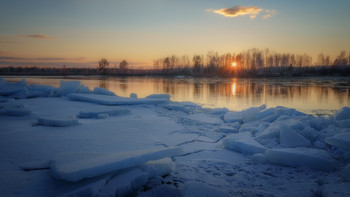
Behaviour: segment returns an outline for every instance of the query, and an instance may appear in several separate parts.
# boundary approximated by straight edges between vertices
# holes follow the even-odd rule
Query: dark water
[[[136,93],[140,99],[150,94],[158,94],[163,93],[170,94],[173,101],[192,101],[205,107],[214,108],[225,107],[231,110],[240,110],[255,106],[265,104],[269,107],[282,106],[294,108],[300,111],[312,114],[330,114],[344,106],[350,106],[350,78],[250,78],[203,78],[181,77],[163,78],[165,77],[88,77],[84,76],[58,77],[13,77],[1,76],[8,81],[17,81],[25,78],[28,83],[51,85],[57,87],[60,85],[60,80],[79,80],[85,85],[92,89],[97,86],[111,90],[120,96],[124,96],[128,97],[131,93]]]

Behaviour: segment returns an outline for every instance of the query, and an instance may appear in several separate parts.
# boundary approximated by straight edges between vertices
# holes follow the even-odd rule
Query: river
[[[28,84],[41,84],[59,87],[61,81],[79,80],[85,85],[91,88],[98,87],[106,88],[120,96],[128,97],[131,93],[135,93],[141,98],[151,94],[170,94],[173,101],[192,101],[205,107],[214,108],[220,108],[225,107],[231,110],[240,110],[265,104],[269,107],[282,106],[296,109],[299,111],[315,115],[328,115],[345,106],[350,106],[350,78],[339,77],[325,78],[213,78],[200,78],[177,76],[179,77],[114,77],[80,76],[56,77],[50,76],[0,76],[7,81],[18,81],[24,78]]]

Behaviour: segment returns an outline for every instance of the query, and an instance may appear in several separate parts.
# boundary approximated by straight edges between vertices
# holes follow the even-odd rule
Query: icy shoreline
[[[350,108],[344,107],[330,117],[317,117],[299,112],[294,109],[279,107],[265,109],[265,105],[240,111],[230,111],[226,109],[208,109],[189,102],[172,102],[169,95],[151,95],[145,98],[137,98],[137,94],[132,94],[130,98],[120,97],[105,89],[99,88],[91,90],[78,81],[66,82],[62,81],[59,88],[40,85],[28,85],[24,80],[16,83],[9,83],[0,79],[0,114],[1,118],[0,169],[1,182],[0,193],[5,196],[99,195],[174,196],[248,196],[256,195],[271,196],[341,196],[350,195]]]

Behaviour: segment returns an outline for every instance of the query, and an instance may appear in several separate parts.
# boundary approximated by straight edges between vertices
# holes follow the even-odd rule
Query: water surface
[[[332,113],[344,106],[350,106],[350,78],[204,78],[182,77],[94,77],[90,76],[48,77],[36,77],[18,76],[14,77],[2,76],[6,81],[18,81],[24,78],[30,84],[39,84],[50,85],[56,87],[60,87],[60,80],[79,80],[85,85],[91,88],[100,87],[108,89],[114,92],[118,95],[128,97],[131,93],[135,93],[141,98],[153,94],[170,94],[173,101],[191,101],[201,105],[204,107],[217,108],[225,107],[231,110],[240,110],[255,106],[259,106],[265,104],[269,107],[282,106],[292,108],[311,114],[323,115]]]

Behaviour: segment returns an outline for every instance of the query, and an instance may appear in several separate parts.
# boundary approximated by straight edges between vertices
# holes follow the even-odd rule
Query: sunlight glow
[[[236,61],[235,63],[234,61],[232,64],[232,67],[236,67],[237,65]]]

